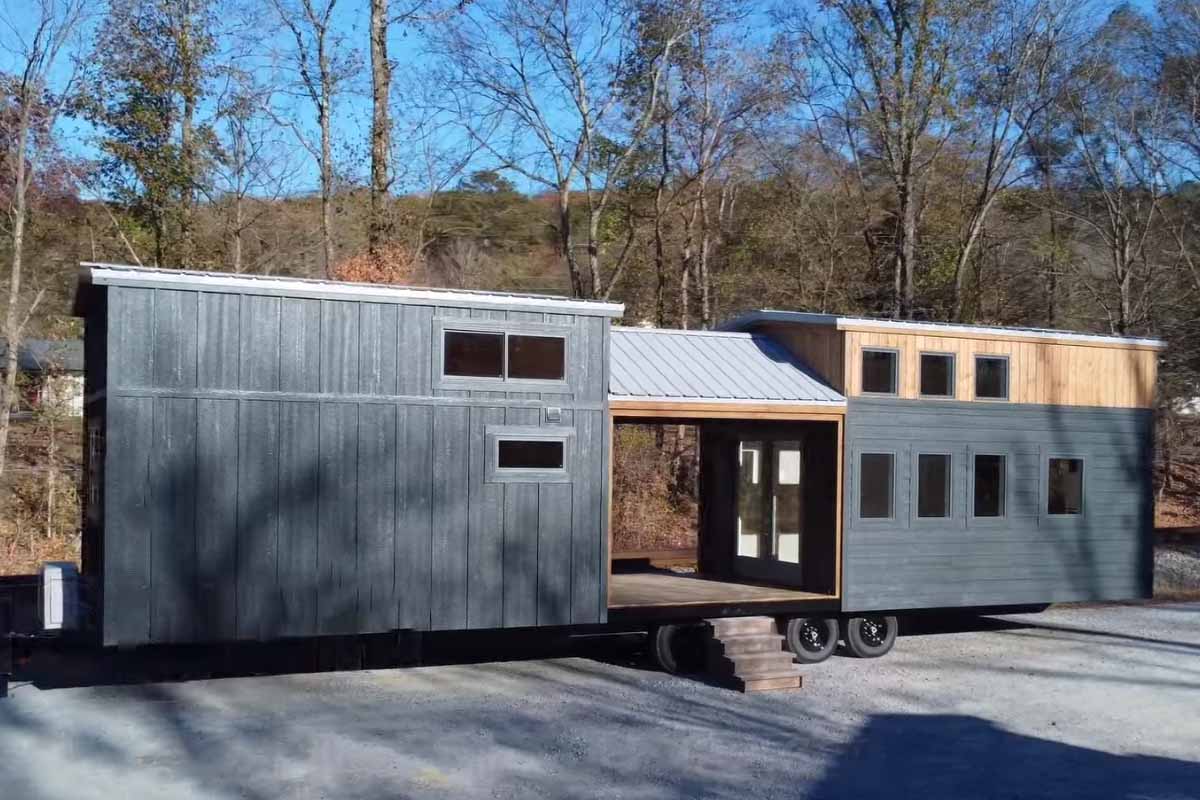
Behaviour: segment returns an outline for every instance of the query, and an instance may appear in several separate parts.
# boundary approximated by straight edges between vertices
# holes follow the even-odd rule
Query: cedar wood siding
[[[989,606],[1150,597],[1152,581],[1152,500],[1151,477],[1153,411],[1146,409],[1116,409],[999,403],[851,398],[846,415],[843,588],[843,611],[856,611]],[[918,452],[949,452],[952,457],[952,521],[918,520],[912,510],[915,457]],[[863,451],[896,453],[895,519],[891,521],[859,520],[857,460]],[[971,495],[968,467],[975,452],[1008,455],[1007,518],[1002,521],[969,519]],[[1051,454],[1084,458],[1084,514],[1079,517],[1051,517],[1045,514],[1045,471]]]
[[[85,558],[85,569],[103,572],[101,634],[104,644],[272,639],[292,636],[598,623],[606,620],[607,343],[608,321],[604,316],[292,296],[277,290],[206,290],[109,286],[96,293],[108,325],[87,324],[88,352],[106,354],[102,547]],[[462,319],[530,329],[552,324],[568,332],[567,385],[552,392],[439,387],[435,329]],[[569,435],[569,482],[488,482],[486,427],[495,425],[540,426]],[[563,409],[558,423],[546,419],[549,405]]]

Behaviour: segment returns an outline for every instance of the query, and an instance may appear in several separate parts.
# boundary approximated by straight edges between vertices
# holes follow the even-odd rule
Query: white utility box
[[[76,565],[70,562],[45,562],[42,567],[42,581],[41,585],[43,630],[68,630],[77,628],[79,608],[79,577]]]

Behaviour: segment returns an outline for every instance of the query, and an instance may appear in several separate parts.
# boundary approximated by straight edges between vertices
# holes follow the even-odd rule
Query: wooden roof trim
[[[615,418],[726,419],[760,419],[826,421],[835,421],[843,419],[846,409],[844,404],[827,404],[752,401],[674,400],[613,397],[609,401],[610,414]]]

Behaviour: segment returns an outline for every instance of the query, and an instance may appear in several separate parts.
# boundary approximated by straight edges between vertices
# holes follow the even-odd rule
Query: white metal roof
[[[614,400],[687,401],[746,403],[826,404],[832,407],[845,405],[845,399],[782,346],[767,336],[749,333],[613,327],[610,348],[610,398]]]
[[[297,296],[475,307],[500,307],[513,309],[610,317],[620,317],[624,312],[624,304],[585,300],[549,295],[410,287],[285,277],[153,268],[86,262],[81,264],[80,291],[90,284],[147,287],[165,287],[217,291],[239,291]]]
[[[947,335],[984,336],[1006,335],[1057,341],[1099,344],[1122,344],[1162,350],[1167,343],[1158,339],[1114,336],[1049,329],[898,320],[769,309],[746,313],[724,324],[722,328],[736,330],[767,322],[781,322],[832,326],[838,329],[863,328],[912,333],[916,332]]]

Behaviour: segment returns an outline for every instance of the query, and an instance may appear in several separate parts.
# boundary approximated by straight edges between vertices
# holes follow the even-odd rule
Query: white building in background
[[[83,371],[84,363],[82,340],[42,340],[32,339],[22,342],[18,354],[18,371],[24,377],[20,382],[23,401],[26,409],[39,408],[53,408],[75,416],[82,416],[83,410],[84,384]],[[7,346],[0,342],[0,375],[6,362]]]

